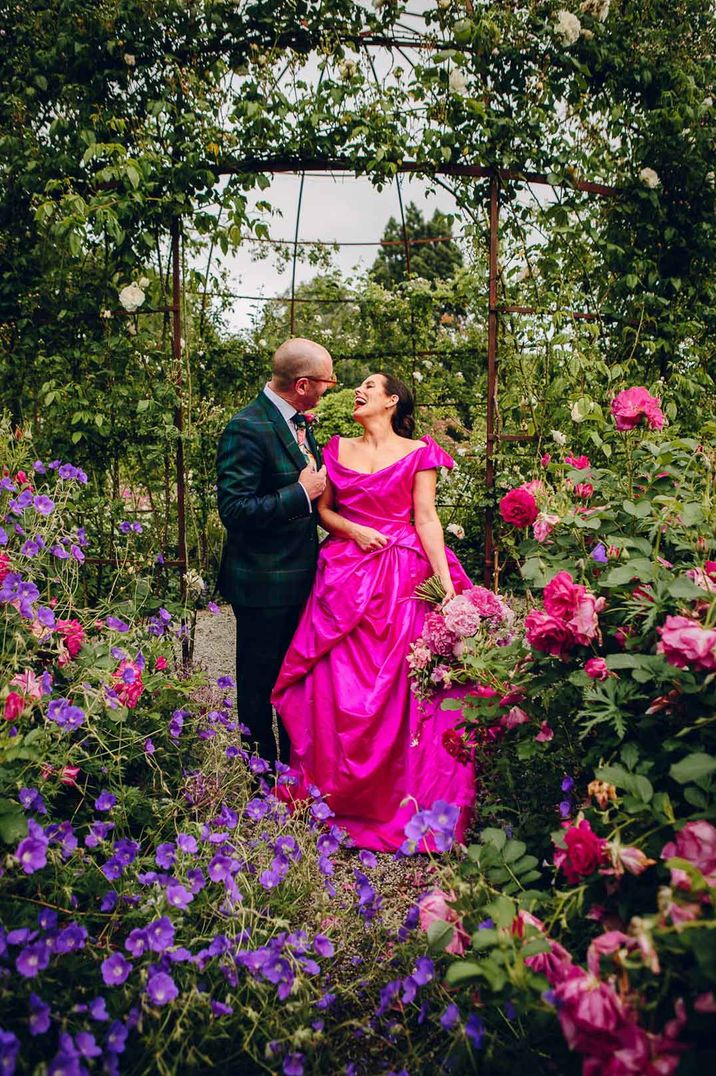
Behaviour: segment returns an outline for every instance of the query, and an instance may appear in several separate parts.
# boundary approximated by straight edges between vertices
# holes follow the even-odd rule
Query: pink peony
[[[6,698],[4,705],[4,719],[7,721],[14,721],[21,716],[25,708],[25,699],[18,692],[10,691]]]
[[[563,621],[541,610],[532,610],[525,619],[525,633],[527,641],[535,650],[565,659],[575,643],[573,634]]]
[[[711,672],[716,670],[716,628],[706,629],[699,623],[687,617],[677,615],[667,617],[663,626],[657,629],[661,639],[657,647],[657,653],[663,653],[669,663],[681,668],[689,668]]]
[[[57,620],[57,628],[63,639],[70,658],[75,658],[79,653],[85,638],[85,632],[80,622],[76,619],[70,620]]]
[[[428,666],[433,656],[432,652],[420,639],[412,645],[409,653],[407,659],[408,666],[411,671],[424,669]]]
[[[606,680],[610,674],[605,660],[599,657],[594,657],[587,660],[584,666],[584,670],[590,679],[601,681]]]
[[[560,517],[552,513],[547,513],[541,512],[537,517],[533,525],[533,534],[536,541],[544,542],[551,533],[554,528],[560,521]]]
[[[442,656],[452,656],[454,647],[459,637],[448,629],[444,617],[438,611],[431,611],[426,614],[422,636],[423,640],[433,653]]]
[[[461,918],[456,911],[448,902],[456,899],[453,891],[446,892],[436,888],[423,895],[418,902],[421,929],[427,932],[432,922],[441,921],[454,925],[454,936],[444,951],[460,956],[465,952],[470,943],[470,937],[463,927]]]
[[[699,870],[709,886],[716,886],[716,828],[710,823],[704,820],[687,823],[676,835],[675,840],[667,843],[662,850],[661,858],[667,860],[671,858],[680,858],[686,860]],[[672,885],[682,889],[690,889],[691,882],[687,873],[679,869],[672,869]]]
[[[474,586],[463,592],[462,597],[466,598],[475,608],[481,617],[495,621],[503,621],[511,616],[511,611],[502,599],[492,591],[479,585]]]
[[[564,836],[565,848],[555,848],[553,859],[555,866],[563,871],[569,884],[576,884],[583,878],[593,874],[606,859],[608,854],[607,840],[597,836],[586,819],[582,819],[579,823],[572,825],[566,829]]]
[[[446,629],[461,638],[473,637],[479,628],[481,618],[480,614],[475,606],[466,595],[462,594],[457,596],[445,604],[442,611]]]
[[[538,514],[537,504],[532,493],[525,489],[519,488],[510,491],[499,501],[499,509],[504,522],[519,527],[526,527],[534,523]]]
[[[578,457],[575,457],[571,455],[566,455],[564,462],[566,464],[577,470],[584,470],[590,468],[590,460],[585,454]]]
[[[617,430],[624,431],[633,429],[640,424],[641,420],[645,419],[650,429],[662,430],[665,422],[665,418],[660,406],[660,399],[650,395],[646,388],[640,386],[630,388],[619,393],[612,401],[611,410]]]

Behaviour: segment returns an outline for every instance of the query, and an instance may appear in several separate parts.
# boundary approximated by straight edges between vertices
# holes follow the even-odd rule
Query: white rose
[[[467,93],[467,83],[460,69],[454,67],[451,71],[449,77],[449,87],[452,92],[460,94],[464,94]]]
[[[145,299],[145,294],[138,284],[134,282],[123,288],[119,293],[119,301],[122,306],[127,312],[132,313],[136,311],[143,303]]]
[[[123,57],[124,61],[128,66],[132,67],[136,65],[136,59],[133,54],[125,53]]]
[[[713,105],[713,98],[710,96],[706,96],[702,102],[702,106],[706,108],[711,108]]]
[[[561,39],[563,44],[568,47],[575,43],[579,38],[581,30],[581,24],[577,16],[570,12],[563,9],[557,12],[556,21],[555,32]]]
[[[650,189],[654,189],[658,187],[661,181],[656,171],[648,167],[643,167],[639,173],[639,178],[644,185]]]
[[[558,446],[562,446],[566,445],[567,441],[566,435],[561,432],[557,430],[551,430],[551,435],[553,440]]]
[[[148,278],[144,277],[141,277],[138,282],[139,288],[145,289],[149,286],[150,282]]]
[[[423,380],[423,375],[419,370],[418,372],[417,370],[413,372],[413,379],[419,382]]]
[[[446,526],[446,531],[454,536],[459,539],[464,539],[465,535],[465,531],[463,527],[456,523],[451,523]]]
[[[611,0],[583,0],[580,7],[580,10],[597,18],[600,22],[604,22],[609,14],[610,4]]]

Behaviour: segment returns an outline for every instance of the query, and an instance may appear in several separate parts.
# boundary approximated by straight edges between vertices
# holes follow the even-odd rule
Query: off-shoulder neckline
[[[418,446],[397,460],[373,472],[362,472],[348,466],[339,460],[340,435],[335,435],[336,444],[335,448],[334,459],[335,463],[343,469],[352,473],[366,477],[370,477],[382,473],[412,457],[418,452],[429,447],[429,437],[422,438],[426,442]]]

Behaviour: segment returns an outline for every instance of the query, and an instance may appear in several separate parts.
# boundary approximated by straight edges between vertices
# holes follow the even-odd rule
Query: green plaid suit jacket
[[[227,532],[218,582],[220,593],[234,605],[254,607],[274,607],[301,604],[306,600],[314,579],[317,553],[317,515],[314,502],[312,508],[297,477],[307,463],[281,414],[263,392],[231,419],[220,438],[217,455],[217,485],[219,514]],[[306,438],[320,467],[322,462],[319,449],[309,428]]]

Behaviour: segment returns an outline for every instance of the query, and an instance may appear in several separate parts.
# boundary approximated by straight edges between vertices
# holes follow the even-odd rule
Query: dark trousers
[[[233,606],[237,627],[236,641],[237,695],[239,720],[251,729],[251,740],[257,742],[259,756],[274,764],[277,757],[275,737],[273,731],[270,697],[284,657],[299,621],[302,605],[273,608]],[[290,744],[287,732],[279,718],[278,722],[279,742],[279,758],[288,764]]]

